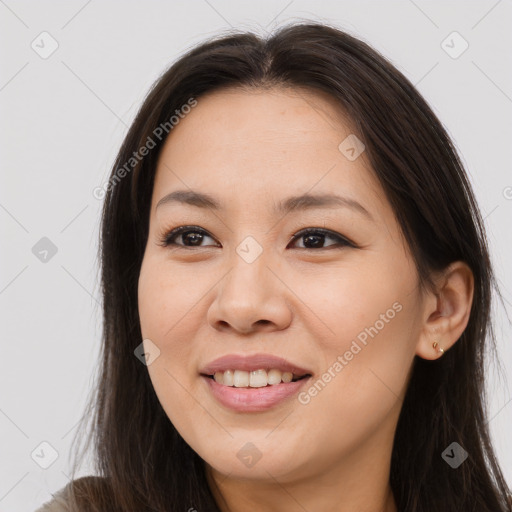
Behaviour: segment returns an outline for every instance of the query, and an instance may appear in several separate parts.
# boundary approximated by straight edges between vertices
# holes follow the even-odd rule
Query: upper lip
[[[208,375],[213,375],[217,372],[228,370],[237,370],[252,371],[260,369],[277,369],[283,372],[292,372],[296,377],[301,377],[308,374],[311,375],[311,371],[288,361],[280,357],[268,354],[259,353],[250,355],[229,354],[216,359],[206,364],[200,371],[201,374]]]

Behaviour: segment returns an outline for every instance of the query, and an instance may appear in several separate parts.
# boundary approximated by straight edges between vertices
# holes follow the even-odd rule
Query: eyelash
[[[338,243],[326,247],[316,248],[310,248],[304,247],[298,249],[313,251],[324,249],[348,247],[356,248],[357,246],[346,238],[332,231],[320,228],[307,228],[298,232],[291,238],[290,242],[313,234],[317,235],[318,234],[338,240]],[[203,248],[205,246],[189,246],[178,244],[173,240],[180,235],[190,232],[209,236],[213,239],[205,230],[196,226],[181,226],[165,233],[161,236],[158,245],[165,247],[174,246],[185,249]]]

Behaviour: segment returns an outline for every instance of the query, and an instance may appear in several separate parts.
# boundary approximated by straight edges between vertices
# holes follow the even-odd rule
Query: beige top
[[[68,486],[65,486],[53,495],[53,499],[45,503],[39,508],[34,512],[69,512],[70,509],[67,505],[68,501],[67,497],[68,493]]]

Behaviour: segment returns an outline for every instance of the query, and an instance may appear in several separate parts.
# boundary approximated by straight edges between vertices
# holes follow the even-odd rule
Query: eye
[[[182,246],[187,248],[192,247],[201,247],[201,243],[205,236],[214,239],[208,235],[206,231],[196,226],[181,226],[176,228],[165,234],[161,239],[159,245],[166,247],[171,245],[178,246]],[[176,243],[177,237],[181,238],[182,243]],[[188,242],[192,245],[187,245]]]
[[[337,233],[321,228],[307,228],[294,235],[290,241],[303,239],[303,246],[295,248],[311,250],[320,249],[331,247],[338,248],[346,246],[356,248],[355,244]],[[159,245],[164,247],[175,246],[187,248],[200,247],[205,247],[202,243],[206,237],[215,240],[204,230],[196,226],[180,226],[164,234],[161,238]],[[326,239],[336,240],[334,244],[330,244],[326,247],[322,247]],[[181,244],[175,241],[181,239]]]
[[[298,248],[302,249],[314,249],[331,247],[335,248],[343,246],[356,247],[355,244],[337,233],[325,229],[317,228],[308,228],[296,234],[292,239],[292,241],[298,239],[304,239],[303,246]],[[324,243],[326,238],[330,238],[338,242],[325,247],[318,247]]]

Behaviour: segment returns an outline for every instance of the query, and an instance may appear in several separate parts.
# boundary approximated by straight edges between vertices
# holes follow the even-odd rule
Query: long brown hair
[[[420,512],[511,512],[507,487],[490,443],[484,385],[484,354],[496,344],[490,316],[492,291],[500,297],[490,262],[483,222],[474,196],[457,152],[441,123],[413,85],[380,54],[360,40],[332,26],[311,22],[300,22],[285,26],[267,38],[244,32],[219,35],[188,51],[157,80],[145,99],[119,150],[105,195],[101,229],[100,252],[104,326],[101,367],[81,427],[89,430],[87,448],[92,440],[97,478],[77,479],[73,484],[77,510],[156,511],[219,511],[206,480],[203,460],[188,446],[167,417],[156,396],[146,368],[133,353],[142,340],[137,305],[137,283],[148,235],[149,211],[157,160],[166,137],[156,138],[155,131],[192,99],[200,103],[202,94],[229,87],[262,88],[283,86],[327,93],[353,121],[374,171],[386,194],[413,254],[422,286],[431,286],[430,275],[457,260],[465,261],[474,273],[475,291],[469,322],[458,342],[440,359],[432,362],[416,357],[396,430],[392,454],[390,481],[399,511]],[[455,470],[444,461],[440,453],[454,441],[470,453],[466,461]],[[150,137],[155,145],[141,160],[130,161],[134,153],[147,144]],[[76,468],[84,452],[76,456]]]

